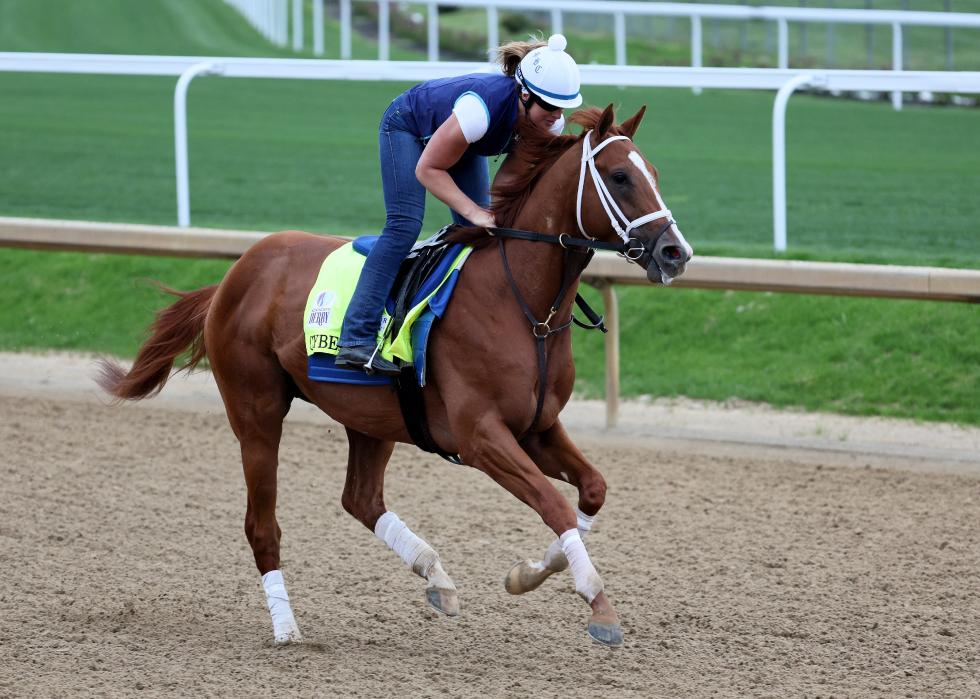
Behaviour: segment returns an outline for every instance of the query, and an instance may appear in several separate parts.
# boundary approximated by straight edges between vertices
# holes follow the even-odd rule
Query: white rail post
[[[304,42],[303,8],[303,4],[302,0],[292,0],[292,28],[293,36],[292,45],[293,51],[298,52],[302,51]]]
[[[788,69],[788,58],[789,54],[788,47],[788,21],[784,18],[777,19],[778,31],[778,67],[781,69]]]
[[[786,218],[786,173],[785,140],[785,117],[788,100],[794,91],[800,87],[814,81],[814,76],[807,74],[796,75],[778,90],[774,103],[772,144],[773,152],[773,203],[774,225],[774,251],[785,252],[787,243]]]
[[[488,60],[492,60],[495,51],[499,44],[499,23],[498,8],[494,5],[488,5],[486,9],[487,17],[487,31],[488,53],[487,51]]]
[[[427,42],[428,60],[436,63],[439,59],[439,48],[438,5],[434,2],[429,2],[427,6]]]
[[[618,411],[620,391],[620,362],[618,301],[614,286],[609,279],[598,285],[602,295],[604,306],[604,320],[607,330],[605,337],[605,358],[606,362],[605,381],[606,415],[606,428],[611,429],[617,426],[618,420]]]
[[[894,71],[903,71],[903,42],[902,25],[895,21],[892,26],[893,31],[892,62]],[[902,110],[903,97],[903,93],[900,89],[892,92],[891,97],[893,108],[897,111]]]
[[[324,16],[323,5],[326,0],[313,0],[312,12],[313,32],[313,49],[314,55],[319,56],[324,55]]]
[[[340,58],[344,60],[350,60],[352,55],[351,41],[352,27],[352,15],[351,0],[340,0]]]
[[[691,16],[691,39],[692,61],[692,67],[697,68],[702,68],[702,22],[700,16]],[[696,96],[702,93],[702,87],[693,87],[692,91]]]
[[[561,9],[555,8],[551,10],[551,30],[552,34],[561,33],[563,32],[563,14]]]
[[[277,27],[278,25],[277,41],[277,45],[284,47],[288,45],[289,15],[289,0],[278,0]]]
[[[625,17],[624,12],[614,12],[615,57],[616,65],[626,65],[626,40]]]
[[[177,82],[174,101],[175,146],[177,200],[178,218],[178,227],[188,227],[190,223],[188,147],[187,142],[187,118],[186,101],[188,88],[192,80],[198,75],[219,74],[223,71],[220,65],[210,62],[201,62],[191,66],[182,73]]]
[[[944,35],[946,59],[946,70],[954,70],[953,38],[952,33],[952,28],[947,26],[944,31]],[[951,4],[951,0],[944,0],[944,4],[943,11],[948,12],[952,11]]]
[[[390,11],[389,0],[378,0],[378,59],[382,61],[389,61],[390,53]]]

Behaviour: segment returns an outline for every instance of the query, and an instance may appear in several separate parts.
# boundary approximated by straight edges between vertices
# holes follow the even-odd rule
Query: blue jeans
[[[387,216],[385,227],[366,260],[343,324],[340,342],[341,347],[375,346],[383,308],[401,263],[417,241],[422,228],[425,208],[426,190],[416,177],[415,170],[426,141],[410,132],[404,118],[401,98],[396,98],[383,114],[379,129],[379,145],[382,185]],[[459,188],[476,203],[484,207],[489,206],[489,166],[487,158],[467,153],[448,172]],[[452,218],[457,224],[470,225],[463,217],[452,210]]]

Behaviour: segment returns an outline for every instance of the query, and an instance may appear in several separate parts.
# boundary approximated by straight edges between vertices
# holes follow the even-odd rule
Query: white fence
[[[774,22],[777,27],[777,66],[781,69],[789,69],[789,23],[849,24],[890,26],[892,31],[892,70],[902,70],[904,63],[903,26],[980,28],[980,13],[965,13],[816,8],[798,8],[763,6],[690,4],[666,2],[641,2],[625,0],[467,0],[427,0],[426,4],[427,46],[427,61],[439,61],[439,6],[485,8],[488,56],[499,44],[500,9],[518,12],[534,11],[550,13],[551,32],[562,32],[565,13],[604,14],[612,17],[616,65],[627,64],[626,22],[628,17],[680,17],[689,19],[691,24],[691,67],[701,67],[703,63],[703,19]],[[224,0],[237,8],[264,34],[280,45],[286,46],[287,0]],[[355,1],[378,4],[378,60],[390,59],[390,5],[396,0],[339,0],[340,6],[340,59],[351,59],[352,14],[351,3]],[[314,55],[323,55],[323,0],[311,0],[314,13]],[[302,0],[293,0],[293,48],[299,51],[303,45]],[[893,92],[892,99],[897,110],[901,105],[901,92]],[[265,22],[259,27],[255,19]]]
[[[178,77],[174,103],[178,225],[190,226],[190,203],[186,96],[191,81],[199,75],[216,75],[235,78],[276,78],[330,80],[372,80],[417,81],[466,73],[497,70],[487,63],[341,61],[300,59],[123,56],[83,54],[0,53],[0,72],[29,72],[169,76]],[[643,87],[684,87],[777,90],[773,118],[773,217],[774,250],[785,251],[787,243],[785,167],[785,113],[789,97],[799,88],[809,86],[827,90],[932,91],[968,93],[980,93],[980,72],[850,71],[838,70],[816,71],[734,68],[656,68],[652,67],[584,65],[581,70],[585,85],[621,85]]]

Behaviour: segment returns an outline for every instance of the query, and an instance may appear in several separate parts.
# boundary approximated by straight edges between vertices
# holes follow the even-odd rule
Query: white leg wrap
[[[560,537],[561,547],[570,565],[574,581],[576,591],[590,603],[603,589],[602,582],[590,559],[577,529],[572,529],[563,533]]]
[[[564,570],[568,567],[568,562],[563,550],[561,539],[556,538],[545,552],[543,560],[538,563],[532,563],[531,566],[539,570],[547,569],[554,573],[560,572]],[[590,532],[596,517],[586,515],[576,508],[577,522],[577,528],[582,539]]]
[[[387,544],[415,573],[424,578],[428,578],[431,567],[439,560],[437,555],[430,545],[413,533],[395,513],[387,511],[378,520],[375,527],[375,535]]]
[[[576,506],[577,527],[583,539],[592,528],[597,515],[590,516],[583,513]]]
[[[272,619],[275,643],[283,643],[301,641],[302,639],[290,605],[281,570],[273,570],[262,576],[263,587],[265,591],[267,604]]]

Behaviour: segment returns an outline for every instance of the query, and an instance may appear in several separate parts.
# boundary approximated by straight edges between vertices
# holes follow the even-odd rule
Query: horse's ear
[[[646,110],[646,105],[642,105],[638,112],[620,125],[620,130],[624,136],[625,135],[632,139],[636,132],[641,122]]]
[[[602,113],[598,121],[595,129],[597,136],[601,136],[608,132],[614,122],[614,110],[613,105],[611,102]]]

